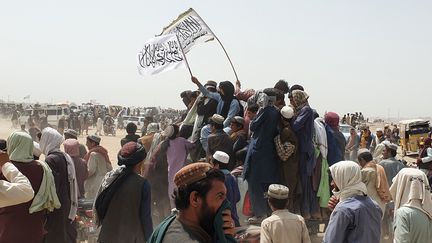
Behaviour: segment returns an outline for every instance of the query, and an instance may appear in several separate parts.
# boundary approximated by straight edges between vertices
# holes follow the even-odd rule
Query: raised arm
[[[220,94],[216,92],[209,92],[199,81],[196,77],[191,77],[192,82],[196,84],[199,90],[203,95],[203,96],[207,97],[212,98],[218,101],[221,99]]]

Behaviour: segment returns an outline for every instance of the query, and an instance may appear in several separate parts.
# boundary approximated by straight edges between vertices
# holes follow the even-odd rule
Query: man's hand
[[[328,205],[328,209],[329,207],[330,211],[333,211],[336,206],[339,202],[339,201],[333,194],[329,200]]]
[[[224,234],[229,235],[235,236],[235,225],[233,220],[231,216],[231,212],[229,209],[225,209],[222,214],[223,222],[223,226],[222,226],[224,230]]]
[[[200,83],[198,79],[196,77],[192,76],[191,79],[194,84],[199,85]]]
[[[238,79],[236,82],[236,86],[240,88],[241,87],[241,83]]]

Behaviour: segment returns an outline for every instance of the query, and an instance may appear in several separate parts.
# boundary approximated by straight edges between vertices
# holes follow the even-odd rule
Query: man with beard
[[[231,217],[230,206],[226,199],[227,190],[224,183],[225,178],[224,174],[220,170],[212,168],[210,164],[206,163],[193,163],[181,169],[175,176],[174,180],[177,186],[175,190],[175,202],[177,210],[179,211],[177,215],[173,214],[162,222],[153,233],[148,242],[160,243],[183,242],[194,242],[198,243],[217,242],[236,242],[233,237],[234,231],[234,223]]]

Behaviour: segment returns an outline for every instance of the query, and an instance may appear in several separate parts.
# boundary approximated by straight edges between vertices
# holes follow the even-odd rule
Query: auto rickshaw
[[[419,152],[420,141],[422,137],[425,139],[430,131],[430,124],[429,120],[416,119],[414,120],[404,120],[399,122],[400,132],[400,143],[402,151],[403,156],[410,155],[418,154]]]

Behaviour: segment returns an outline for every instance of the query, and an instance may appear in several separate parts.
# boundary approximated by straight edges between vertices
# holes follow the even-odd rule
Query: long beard
[[[213,224],[214,220],[216,215],[211,210],[208,206],[205,200],[202,206],[202,213],[200,217],[199,223],[202,228],[203,229],[211,236],[213,236],[214,232],[215,232]]]

